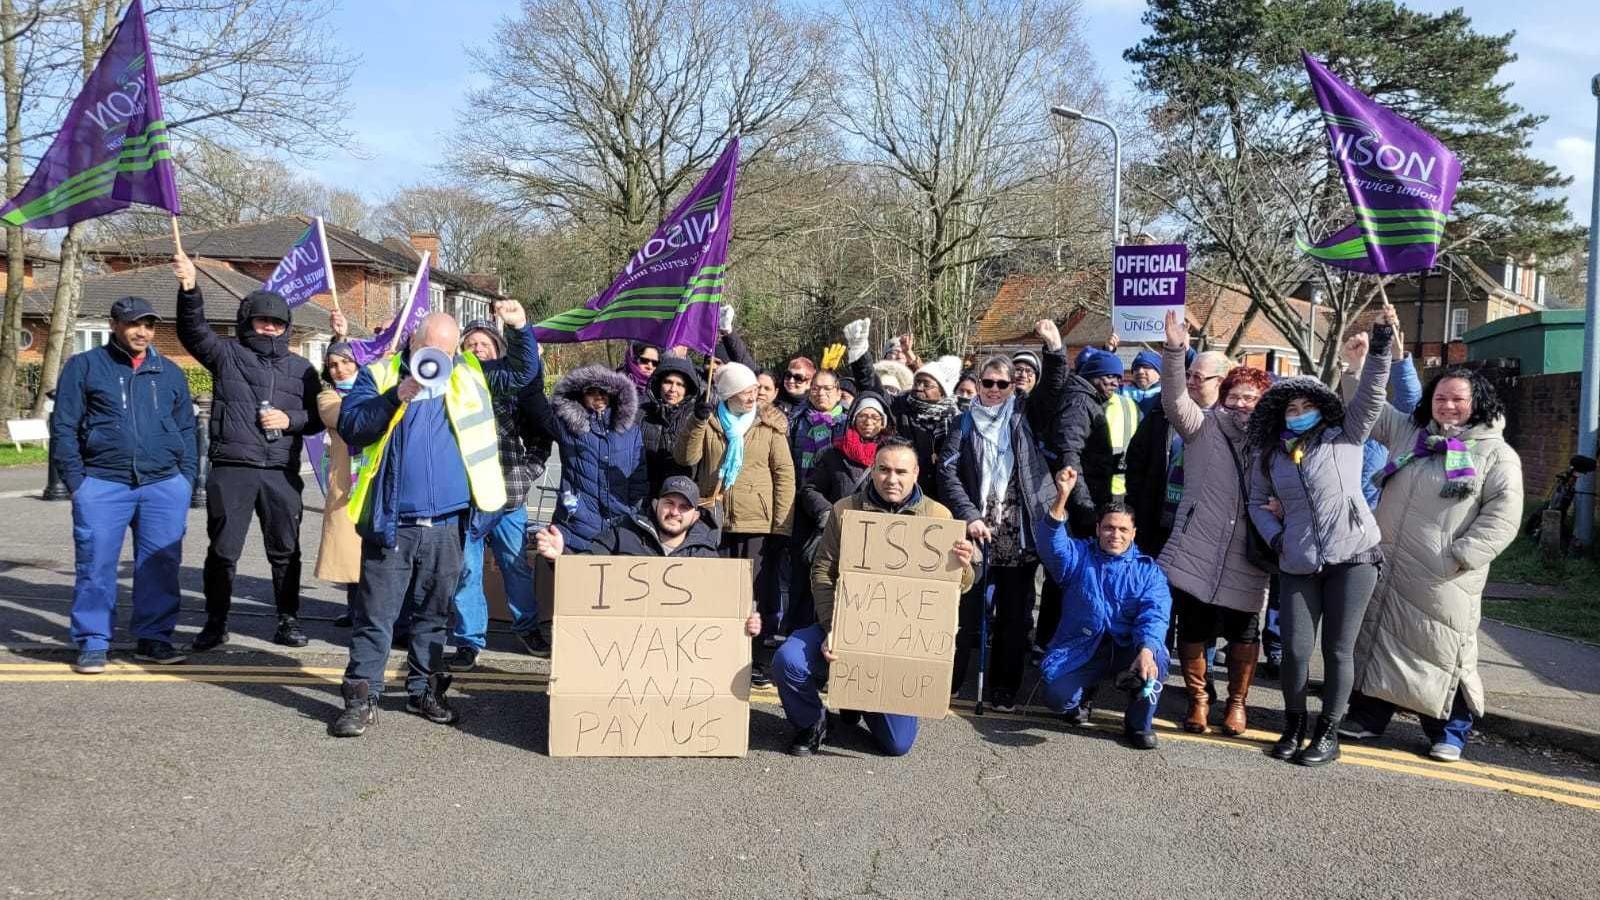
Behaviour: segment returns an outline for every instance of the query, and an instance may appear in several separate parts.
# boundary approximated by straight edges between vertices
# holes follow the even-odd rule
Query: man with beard
[[[227,642],[234,573],[253,517],[260,521],[278,617],[273,642],[295,648],[309,643],[298,622],[302,566],[300,540],[303,483],[300,477],[302,438],[325,430],[316,405],[321,386],[318,372],[305,358],[290,352],[291,312],[283,296],[264,290],[253,291],[239,305],[235,340],[221,337],[209,325],[193,261],[180,251],[172,262],[179,283],[176,332],[184,349],[212,374],[214,389],[209,430],[211,468],[207,483],[207,531],[210,542],[202,573],[208,620],[192,644],[195,651],[206,651]]]
[[[720,558],[718,534],[702,520],[699,508],[700,498],[698,487],[692,478],[680,475],[666,478],[648,512],[640,511],[607,527],[579,553],[592,555],[645,556],[677,558]],[[552,524],[535,535],[536,551],[543,557],[553,562],[566,551],[566,542],[558,527]],[[751,638],[760,634],[761,616],[753,611],[746,621],[746,632]]]

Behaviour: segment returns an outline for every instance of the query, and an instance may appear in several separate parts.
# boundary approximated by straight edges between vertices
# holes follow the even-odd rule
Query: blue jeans
[[[131,629],[135,638],[170,641],[179,610],[179,570],[192,486],[181,474],[162,481],[133,487],[91,477],[84,480],[72,497],[76,572],[70,634],[81,650],[107,650],[112,636],[118,588],[118,563],[125,535],[131,524],[135,551]]]
[[[501,573],[507,604],[513,616],[513,630],[522,633],[532,632],[537,624],[537,611],[534,600],[533,573],[525,553],[527,516],[525,507],[497,514],[477,528],[469,528],[465,536],[460,584],[453,599],[450,645],[485,648],[488,623],[488,606],[483,588],[484,550],[487,543]]]
[[[1422,729],[1430,743],[1448,743],[1459,749],[1465,749],[1474,720],[1462,691],[1458,688],[1448,718],[1442,720],[1419,714]],[[1356,692],[1352,696],[1347,716],[1371,731],[1381,735],[1386,729],[1397,707],[1393,703]]]
[[[770,671],[788,721],[799,729],[811,728],[827,713],[820,699],[819,682],[825,681],[826,665],[821,655],[821,648],[826,637],[820,625],[812,625],[791,634],[774,655]],[[918,731],[918,717],[877,713],[863,713],[863,719],[880,751],[891,756],[902,756],[910,752]]]
[[[1130,670],[1141,650],[1141,646],[1119,647],[1110,635],[1104,635],[1089,658],[1076,668],[1060,672],[1054,680],[1043,682],[1044,700],[1052,710],[1063,712],[1078,706],[1086,689],[1090,689],[1107,676]],[[1167,671],[1170,657],[1164,645],[1154,649],[1154,661],[1160,675],[1155,696],[1145,700],[1136,689],[1125,711],[1124,729],[1129,732],[1148,732],[1153,730],[1153,723],[1160,692],[1160,680]]]

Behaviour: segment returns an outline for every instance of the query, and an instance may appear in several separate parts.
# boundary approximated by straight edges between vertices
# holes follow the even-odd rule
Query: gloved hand
[[[726,304],[721,304],[719,314],[719,332],[726,335],[732,331],[735,317],[735,310],[730,306]]]
[[[697,399],[693,411],[696,418],[702,421],[708,420],[711,416],[713,412],[713,405],[706,399],[704,395],[700,395]]]
[[[846,324],[843,329],[847,351],[847,362],[853,363],[868,351],[871,320],[864,318]]]

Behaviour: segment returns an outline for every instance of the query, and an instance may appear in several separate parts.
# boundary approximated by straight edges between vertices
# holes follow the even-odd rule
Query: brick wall
[[[1581,373],[1561,373],[1517,378],[1495,377],[1496,382],[1502,386],[1502,397],[1507,407],[1507,439],[1521,457],[1526,504],[1530,507],[1547,496],[1556,478],[1567,468],[1571,456],[1577,453],[1578,414]]]
[[[334,273],[339,295],[340,308],[352,322],[373,332],[393,314],[391,299],[392,285],[396,279],[376,275],[362,268],[353,266],[335,266]],[[276,264],[236,262],[231,264],[240,272],[263,282],[271,275]],[[327,310],[333,310],[331,294],[320,294],[313,297],[312,302]]]

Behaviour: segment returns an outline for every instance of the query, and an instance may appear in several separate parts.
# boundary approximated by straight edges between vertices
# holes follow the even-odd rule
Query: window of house
[[[74,352],[78,353],[104,346],[110,342],[112,334],[107,324],[101,323],[80,323],[75,330],[74,339]]]
[[[304,345],[302,354],[317,370],[321,371],[323,360],[330,343],[329,341],[307,340]]]
[[[1452,309],[1448,338],[1448,342],[1461,340],[1464,334],[1468,329],[1469,309]]]
[[[1513,290],[1516,267],[1514,260],[1508,256],[1503,263],[1502,286],[1509,290]]]
[[[34,340],[33,332],[30,328],[24,327],[18,331],[18,349],[24,351],[28,350],[33,346]]]

